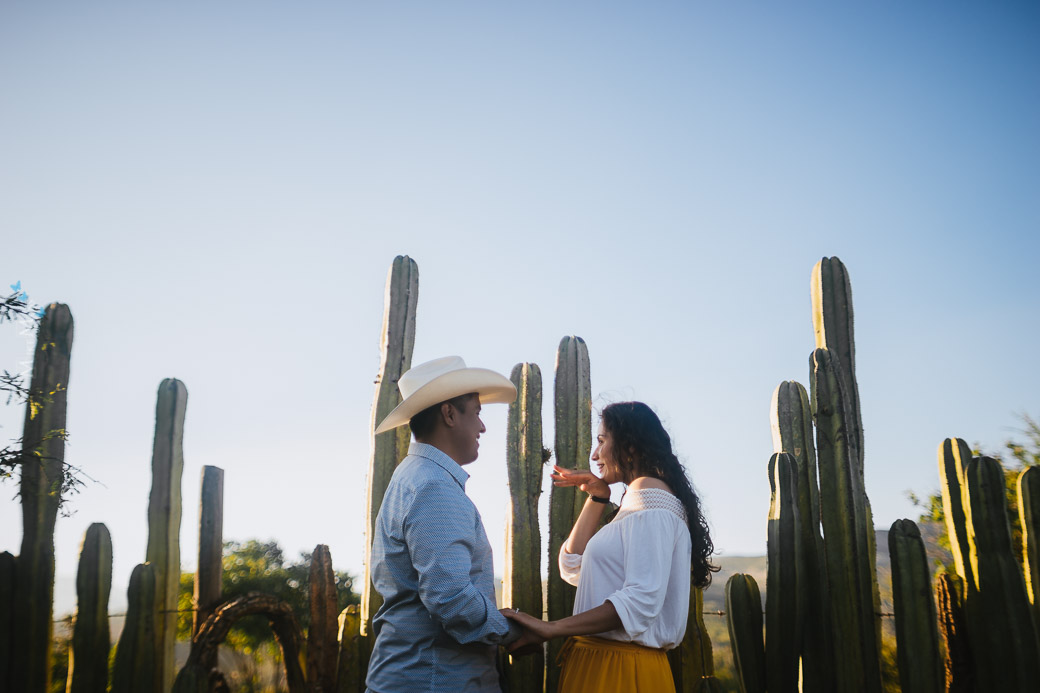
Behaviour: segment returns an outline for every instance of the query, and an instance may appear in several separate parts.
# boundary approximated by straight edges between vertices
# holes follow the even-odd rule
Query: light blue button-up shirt
[[[511,623],[499,613],[495,599],[492,553],[478,510],[464,491],[469,475],[452,458],[429,444],[412,443],[408,455],[395,470],[377,516],[371,555],[372,581],[385,601],[372,620],[376,638],[366,681],[369,691],[376,693],[500,692],[496,665],[497,645],[507,639]]]

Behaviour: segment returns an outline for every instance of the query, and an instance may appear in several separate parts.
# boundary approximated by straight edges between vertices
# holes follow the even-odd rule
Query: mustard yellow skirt
[[[561,651],[558,660],[561,665],[559,693],[675,693],[675,686],[665,651],[632,643],[621,642],[586,636],[576,636],[568,639]]]

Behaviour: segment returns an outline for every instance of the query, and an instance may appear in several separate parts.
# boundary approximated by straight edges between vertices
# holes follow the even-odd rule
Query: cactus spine
[[[401,397],[397,385],[400,376],[410,368],[415,336],[416,309],[418,297],[418,271],[416,262],[407,256],[396,256],[389,271],[386,284],[384,316],[381,333],[381,361],[372,413],[372,430],[400,403]],[[382,604],[382,598],[373,588],[371,580],[371,546],[376,519],[387,487],[396,466],[407,453],[411,433],[406,425],[373,437],[371,457],[368,474],[368,491],[366,501],[366,554],[362,596],[361,635],[370,635],[371,619]]]
[[[105,524],[93,523],[88,527],[83,540],[76,582],[78,603],[70,654],[67,693],[105,693],[108,685],[108,657],[111,644],[108,617],[108,609],[112,578],[112,546],[110,534]]]
[[[811,693],[830,691],[834,689],[833,659],[830,634],[831,627],[828,614],[829,602],[823,540],[820,531],[819,495],[817,477],[817,462],[813,439],[812,414],[808,396],[803,386],[795,381],[786,381],[779,384],[773,394],[770,410],[774,453],[784,452],[792,455],[797,465],[798,485],[798,502],[801,554],[799,593],[801,609],[804,613],[801,649],[801,672],[803,689]]]
[[[757,583],[752,576],[737,572],[728,579],[725,589],[726,612],[729,616],[728,627],[735,665],[739,679],[742,693],[766,693],[766,661],[762,635],[763,631],[762,604],[760,593]]]
[[[540,368],[535,364],[523,363],[513,367],[510,378],[517,389],[517,398],[509,405],[507,431],[507,466],[510,500],[506,523],[506,547],[503,598],[505,605],[540,617],[543,609],[540,566],[541,538],[538,523],[538,499],[541,494],[543,454],[541,415],[542,389]],[[510,658],[505,672],[509,690],[513,693],[542,693],[544,677],[544,658],[541,652],[525,657]]]
[[[152,484],[148,508],[149,531],[146,559],[154,571],[155,589],[155,671],[156,679],[153,689],[159,693],[171,690],[175,674],[174,652],[177,616],[177,602],[180,574],[179,538],[182,508],[181,484],[183,472],[183,434],[188,390],[178,379],[164,379],[159,386],[156,409],[156,421],[152,462]]]
[[[337,640],[338,612],[338,602],[334,571],[328,546],[319,544],[313,551],[309,574],[310,622],[307,638],[307,680],[311,690],[333,692],[336,684],[338,647]]]
[[[845,400],[841,378],[827,349],[817,349],[811,357],[812,374],[811,387],[816,426],[820,480],[821,512],[831,606],[832,635],[835,651],[835,670],[837,691],[865,691],[872,693],[881,691],[879,640],[874,595],[878,593],[873,557],[873,528],[871,515],[856,462],[858,455],[854,440],[847,436]]]
[[[586,344],[580,337],[568,336],[562,339],[558,347],[555,368],[554,400],[555,422],[555,455],[557,464],[567,468],[588,469],[592,441],[590,361]],[[550,491],[549,512],[549,541],[547,595],[548,620],[556,620],[572,615],[575,589],[560,578],[558,558],[560,549],[568,536],[584,502],[584,498],[573,487],[561,488],[552,487]],[[547,644],[546,693],[556,693],[560,670],[554,665],[562,643],[557,639]]]
[[[117,647],[113,671],[111,693],[136,693],[155,690],[156,672],[158,668],[156,660],[156,578],[154,568],[148,563],[136,565],[131,575],[128,592],[128,605],[126,621]]]
[[[924,693],[943,693],[944,687],[935,607],[931,595],[931,584],[924,544],[917,526],[912,520],[902,519],[894,522],[888,534],[889,551],[891,556],[898,666],[902,690]]]
[[[193,600],[196,608],[193,617],[192,635],[197,634],[201,626],[221,601],[222,589],[222,536],[223,514],[223,489],[224,473],[222,469],[214,466],[204,466],[202,471],[199,521],[198,568],[195,575]]]
[[[39,326],[30,387],[30,400],[27,405],[23,431],[20,490],[22,507],[23,535],[20,554],[16,564],[16,592],[13,604],[13,632],[19,636],[12,639],[10,690],[31,693],[42,693],[50,687],[50,655],[52,632],[54,572],[54,532],[63,480],[65,429],[71,349],[74,331],[73,318],[67,305],[54,303],[48,306]]]
[[[1028,596],[1033,608],[1034,623],[1040,632],[1040,577],[1040,467],[1029,467],[1020,474],[1017,481],[1017,493],[1020,524],[1022,529],[1023,547],[1022,562]]]
[[[1032,691],[1040,679],[1040,649],[1023,578],[1013,552],[1006,505],[1004,472],[998,461],[988,457],[972,459],[965,471],[966,489],[965,506],[969,544],[968,608],[969,626],[978,677],[994,690],[1009,691]]]
[[[768,570],[766,604],[766,647],[768,691],[778,693],[799,690],[799,660],[804,624],[804,581],[801,574],[804,561],[798,503],[799,494],[797,461],[788,453],[776,453],[770,460],[772,498],[768,524]]]

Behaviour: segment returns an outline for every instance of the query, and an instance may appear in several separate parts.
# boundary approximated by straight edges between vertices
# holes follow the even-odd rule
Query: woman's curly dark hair
[[[618,402],[606,406],[601,413],[602,424],[612,437],[611,456],[625,477],[631,479],[638,473],[659,479],[669,486],[685,508],[692,543],[691,580],[697,587],[705,588],[711,583],[712,574],[720,569],[709,561],[714,549],[706,520],[700,509],[700,501],[687,476],[685,468],[673,452],[670,438],[657,415],[646,404],[639,402]]]

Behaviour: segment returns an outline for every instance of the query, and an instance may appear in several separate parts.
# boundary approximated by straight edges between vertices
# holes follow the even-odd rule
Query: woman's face
[[[596,465],[599,475],[606,483],[611,484],[625,481],[620,468],[613,457],[613,444],[611,435],[601,422],[597,436],[597,444],[592,453],[591,459]]]

